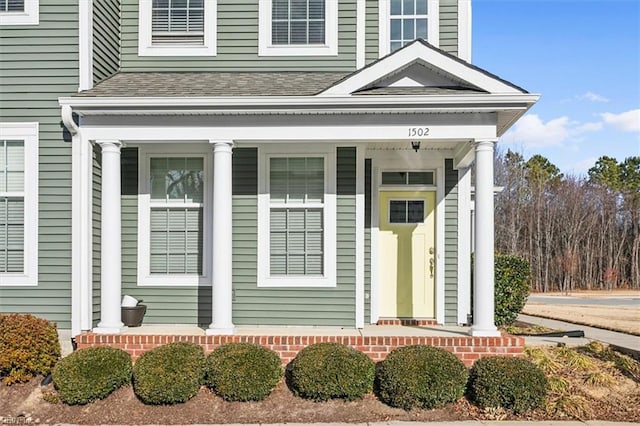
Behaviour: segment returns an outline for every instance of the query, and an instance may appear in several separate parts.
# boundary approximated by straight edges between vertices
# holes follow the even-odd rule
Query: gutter
[[[68,129],[72,136],[78,135],[79,131],[79,126],[75,122],[73,118],[73,111],[71,106],[67,104],[61,104],[61,117],[64,125]]]

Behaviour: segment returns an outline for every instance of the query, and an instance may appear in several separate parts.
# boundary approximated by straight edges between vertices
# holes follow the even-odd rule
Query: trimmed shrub
[[[92,347],[79,350],[60,360],[54,368],[52,373],[54,385],[58,392],[61,400],[65,403],[71,405],[85,404],[106,397],[118,388],[131,383],[132,365],[131,359],[128,353],[119,349],[108,347]]]
[[[471,370],[468,392],[470,400],[482,407],[500,407],[511,410],[515,413],[522,413],[541,406],[546,396],[547,390],[547,380],[543,372],[532,363],[522,358],[504,357],[492,357],[481,359],[475,362]]]
[[[30,315],[14,314],[4,315],[0,314],[0,375],[4,384],[10,385],[14,383],[28,381],[37,375],[48,375],[60,357],[60,346],[57,333],[56,326],[46,320]]]
[[[267,397],[282,378],[283,372],[280,359],[276,353],[261,346],[247,343],[231,343],[220,346],[207,356],[205,371],[205,382],[208,387],[227,401],[258,401]]]
[[[290,365],[289,377],[292,390],[298,396],[318,401],[325,401],[331,399],[340,399],[353,400],[361,398],[366,394],[372,391],[375,374],[375,365],[366,355],[348,346],[336,343],[318,343],[309,346],[300,351]]]
[[[177,342],[164,345],[145,352],[138,358],[133,368],[133,387],[135,393],[141,401],[147,404],[172,404],[185,402],[196,395],[204,380],[204,365],[205,359],[203,350],[199,345],[183,342]]]
[[[414,345],[396,348],[388,355],[385,360],[378,364],[377,373],[377,382],[380,399],[388,405],[405,409],[420,408],[435,408],[450,402],[454,402],[461,398],[464,394],[468,377],[468,372],[465,366],[455,355],[443,349],[424,345]]]
[[[519,256],[511,255],[505,255],[495,254],[495,309],[494,318],[496,326],[504,326],[513,324],[526,303],[526,299],[530,291],[530,277],[531,273],[530,266],[527,260]]]

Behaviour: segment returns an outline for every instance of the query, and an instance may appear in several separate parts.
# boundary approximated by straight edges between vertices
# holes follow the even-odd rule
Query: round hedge
[[[396,348],[377,367],[377,380],[380,399],[389,405],[405,409],[420,408],[434,408],[460,399],[464,394],[468,377],[468,371],[462,362],[454,355],[444,349],[422,345],[416,345]]]
[[[506,357],[492,357],[481,359],[475,362],[472,368],[469,383],[469,398],[478,405],[482,407],[502,407],[517,413],[522,413],[539,407],[543,404],[547,391],[547,380],[542,370],[530,362],[522,358]]]
[[[230,343],[220,346],[207,356],[205,371],[205,382],[208,387],[227,401],[257,401],[266,398],[271,392],[283,376],[283,371],[280,359],[276,353],[261,346],[247,343]]]
[[[164,345],[143,353],[133,366],[133,385],[135,393],[141,401],[147,404],[172,404],[184,402],[196,395],[204,380],[204,365],[205,359],[203,350],[199,345],[183,342],[177,342]]]
[[[353,400],[361,398],[366,394],[372,391],[375,375],[375,365],[366,355],[348,346],[336,343],[318,343],[309,346],[300,351],[290,365],[289,377],[292,390],[298,396],[318,401],[325,401],[331,399],[340,399]]]
[[[48,321],[28,314],[0,314],[0,377],[5,385],[10,385],[14,383],[29,381],[37,375],[48,375],[60,357],[61,351],[56,326]]]
[[[65,403],[71,405],[85,404],[106,397],[117,389],[131,383],[132,363],[129,354],[122,350],[109,347],[92,347],[79,350],[60,360],[54,368],[52,374],[54,385],[58,392],[61,400]]]

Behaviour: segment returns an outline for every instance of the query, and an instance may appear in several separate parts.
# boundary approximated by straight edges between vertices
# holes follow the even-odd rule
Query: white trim
[[[511,95],[515,94],[525,95],[522,91],[500,80],[465,63],[450,57],[420,41],[415,41],[410,44],[355,74],[321,93],[324,96],[343,96],[354,92],[374,82],[379,80],[393,72],[417,61],[421,61],[431,67],[452,75],[474,86],[493,94]],[[458,99],[462,99],[467,96],[450,95]]]
[[[338,56],[338,0],[325,0],[325,44],[321,45],[273,45],[271,41],[272,27],[272,0],[259,0],[259,15],[258,56]]]
[[[11,123],[0,123],[0,139],[11,140],[24,140],[24,189],[23,193],[24,205],[24,264],[24,273],[0,273],[0,286],[38,286],[38,204],[39,126],[39,122],[13,122]]]
[[[93,2],[85,0],[78,0],[78,24],[79,33],[78,37],[79,43],[79,86],[78,91],[88,90],[93,87]]]
[[[356,7],[356,69],[359,69],[365,66],[366,60],[366,0],[357,0]]]
[[[39,25],[39,0],[24,0],[24,12],[0,12],[0,26],[7,25]]]
[[[472,0],[458,0],[458,57],[467,62],[471,63],[472,49],[472,6],[471,4]]]
[[[458,302],[457,309],[458,315],[457,324],[467,324],[467,316],[471,311],[470,301],[471,285],[471,219],[470,211],[471,209],[471,173],[470,168],[463,168],[458,170],[458,263],[457,278],[458,284],[457,291]]]
[[[138,202],[138,267],[137,272],[138,286],[210,286],[212,282],[211,274],[212,268],[212,257],[211,253],[212,241],[212,228],[213,212],[211,195],[213,191],[212,172],[212,156],[210,146],[202,144],[198,145],[179,144],[165,145],[156,145],[140,144],[139,151],[138,179],[139,183]],[[150,199],[149,176],[149,162],[151,157],[203,157],[205,184],[205,189],[203,193],[203,241],[202,252],[203,260],[202,264],[203,270],[201,276],[190,274],[150,274],[150,218],[149,214],[152,203]]]
[[[258,193],[258,287],[337,287],[336,257],[337,239],[336,168],[336,150],[334,145],[321,146],[316,150],[300,145],[279,145],[263,146],[258,149],[259,160],[258,167]],[[323,208],[324,220],[324,276],[299,276],[271,277],[269,271],[270,259],[269,220],[270,216],[269,173],[268,160],[272,157],[323,157],[325,170],[325,188]]]
[[[217,43],[217,0],[205,0],[204,7],[204,38],[202,46],[184,45],[175,44],[169,45],[153,45],[152,40],[152,0],[139,0],[138,41],[138,56],[215,56],[217,51],[216,41]]]
[[[379,22],[379,59],[390,53],[390,21],[391,17],[390,10],[391,4],[390,0],[378,0]],[[439,47],[439,0],[428,0],[427,20],[428,36],[427,42],[436,47]]]
[[[435,309],[436,315],[436,320],[438,324],[445,324],[445,282],[444,278],[445,272],[445,189],[445,179],[443,166],[436,168],[436,184],[437,188],[436,195],[436,267],[436,298],[436,305]]]
[[[355,268],[355,328],[364,328],[365,318],[365,284],[364,280],[365,270],[364,260],[365,252],[365,163],[365,147],[359,144],[356,148],[356,218],[355,255],[356,259]]]

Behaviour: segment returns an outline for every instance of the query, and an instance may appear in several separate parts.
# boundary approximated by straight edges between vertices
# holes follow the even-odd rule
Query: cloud
[[[578,175],[586,175],[589,169],[593,167],[598,159],[597,157],[589,157],[582,160],[569,164],[566,169]]]
[[[542,148],[554,146],[561,146],[565,142],[570,140],[575,141],[579,141],[582,134],[600,131],[603,127],[603,122],[589,122],[583,123],[576,121],[572,121],[566,116],[555,118],[545,122],[537,114],[528,114],[523,117],[506,133],[502,136],[501,141],[510,144],[516,144],[525,148]]]
[[[610,100],[600,95],[590,91],[587,91],[586,93],[579,95],[576,96],[576,99],[583,101],[606,103]]]
[[[618,130],[625,132],[640,132],[640,109],[636,109],[617,114],[607,112],[600,114],[605,124],[606,124]]]

